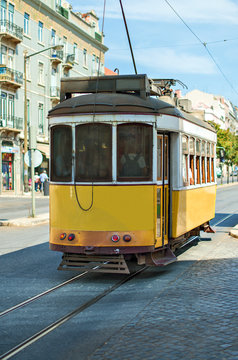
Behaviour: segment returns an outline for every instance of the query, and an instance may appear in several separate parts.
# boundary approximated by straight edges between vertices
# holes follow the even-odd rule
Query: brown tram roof
[[[136,95],[121,94],[115,93],[100,93],[96,94],[89,94],[77,96],[66,100],[60,103],[51,110],[49,112],[49,117],[69,115],[100,113],[136,113],[164,115],[169,115],[183,118],[191,122],[215,132],[215,130],[211,125],[187,113],[183,112],[174,106],[156,98],[148,97],[144,99]]]
[[[159,96],[162,94],[161,89],[167,89],[168,86],[173,85],[177,81],[172,79],[158,80],[148,79],[147,75],[143,74],[132,75],[81,77],[61,78],[61,92],[60,96],[61,102],[49,112],[49,116],[55,116],[100,113],[123,113],[169,115],[183,118],[191,122],[215,132],[214,128],[207,123],[191,115],[181,111],[173,105],[159,99]],[[72,97],[76,93],[81,94],[80,96]],[[151,97],[156,95],[158,98]]]

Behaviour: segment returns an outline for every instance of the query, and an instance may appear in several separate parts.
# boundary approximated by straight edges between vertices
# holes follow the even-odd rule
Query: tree
[[[214,126],[216,130],[217,134],[217,156],[220,157],[219,147],[220,148],[224,148],[225,150],[225,162],[227,165],[231,165],[238,164],[238,136],[230,132],[230,130],[225,130],[221,129],[219,125],[213,122],[210,122],[212,126]]]

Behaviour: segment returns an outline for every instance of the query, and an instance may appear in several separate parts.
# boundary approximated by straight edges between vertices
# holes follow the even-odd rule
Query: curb
[[[11,226],[22,227],[26,227],[34,225],[38,225],[45,224],[49,223],[49,214],[47,213],[45,214],[41,214],[37,216],[34,218],[30,217],[26,218],[26,217],[9,220],[0,221],[0,226]]]
[[[230,235],[235,238],[238,238],[238,225],[237,225],[229,232],[229,236]]]

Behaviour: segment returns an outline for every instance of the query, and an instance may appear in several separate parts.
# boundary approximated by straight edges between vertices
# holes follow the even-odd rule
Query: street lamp
[[[24,54],[24,156],[25,156],[27,152],[28,138],[28,134],[27,113],[27,88],[26,69],[26,65],[27,61],[30,57],[34,56],[51,49],[58,50],[63,48],[63,45],[54,45],[40,51],[27,55],[27,53],[25,50]],[[36,142],[36,132],[34,127],[32,127],[31,130],[31,157],[30,155],[31,162],[30,167],[31,165],[31,175],[32,183],[31,181],[32,191],[32,212],[31,216],[35,218],[35,195],[34,172],[34,147],[37,147],[32,145],[34,142],[34,138]],[[24,160],[24,192],[28,192],[29,189],[28,184],[28,167]]]
[[[58,50],[62,49],[64,45],[54,45],[49,47],[31,54],[27,55],[27,51],[24,51],[24,156],[26,155],[28,147],[28,133],[27,114],[27,88],[26,69],[27,61],[30,57],[34,56],[51,49]],[[28,184],[28,167],[24,161],[24,192],[28,192],[29,189]],[[33,178],[32,180],[32,188],[33,186]]]

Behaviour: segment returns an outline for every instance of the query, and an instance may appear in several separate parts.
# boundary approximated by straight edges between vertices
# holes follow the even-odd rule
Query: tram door
[[[156,238],[157,242],[156,243],[156,248],[168,244],[168,213],[169,209],[168,205],[169,197],[169,166],[168,162],[169,148],[169,139],[167,135],[162,134],[158,134],[157,137],[157,221]]]

